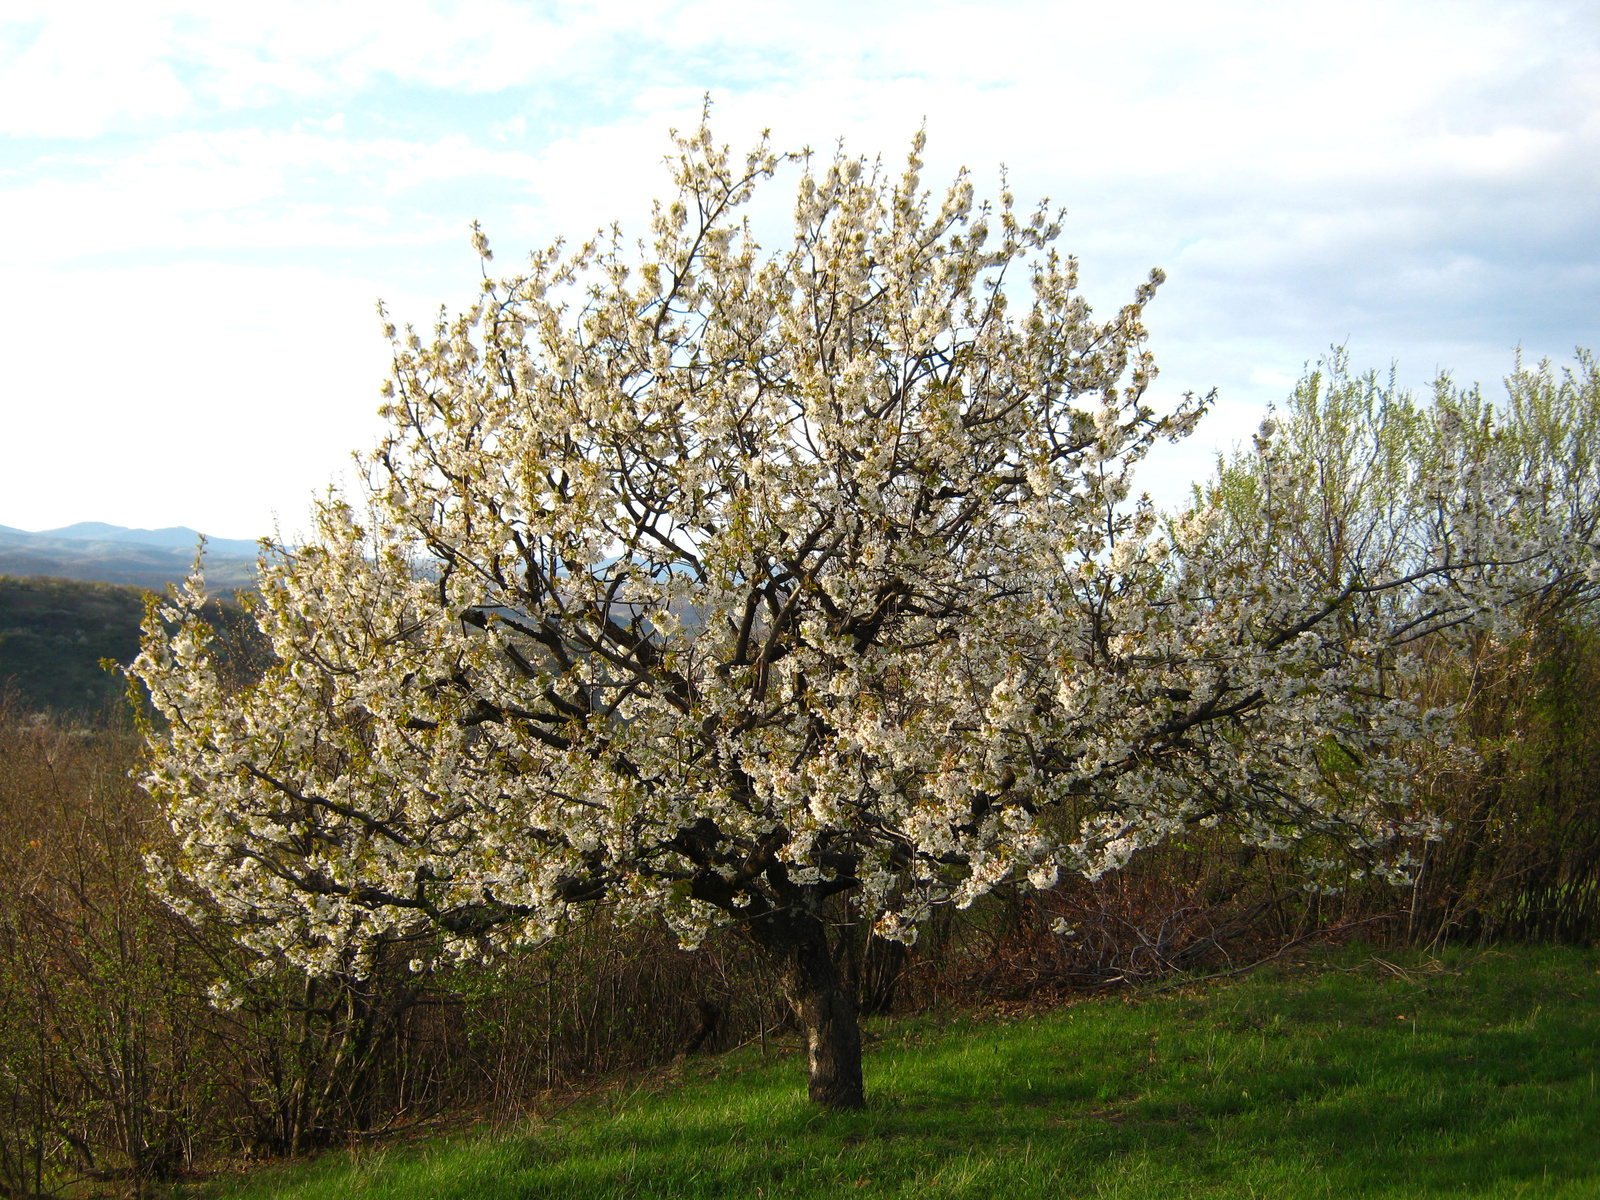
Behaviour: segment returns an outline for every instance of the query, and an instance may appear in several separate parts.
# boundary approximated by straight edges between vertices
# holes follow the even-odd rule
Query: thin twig
[[[1281,957],[1292,949],[1316,939],[1348,931],[1375,922],[1394,919],[1392,915],[1384,914],[1330,929],[1312,932],[1293,939],[1265,958],[1240,967],[1200,977],[1176,980],[1144,990],[1144,994],[1155,994],[1185,986],[1205,983],[1246,974]]]

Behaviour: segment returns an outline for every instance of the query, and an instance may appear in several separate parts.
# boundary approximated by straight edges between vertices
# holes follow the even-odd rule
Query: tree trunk
[[[855,1007],[839,975],[828,946],[825,927],[816,916],[790,910],[759,917],[746,926],[750,936],[777,968],[780,985],[808,1039],[809,1099],[828,1108],[851,1109],[864,1107],[860,1033]]]

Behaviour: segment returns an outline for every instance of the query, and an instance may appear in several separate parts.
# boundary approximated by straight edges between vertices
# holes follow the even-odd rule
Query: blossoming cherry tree
[[[1294,515],[1264,507],[1249,547],[1209,509],[1166,529],[1131,491],[1132,470],[1158,440],[1188,434],[1207,404],[1191,395],[1158,410],[1142,315],[1161,274],[1104,321],[1081,298],[1052,213],[978,203],[964,173],[935,201],[921,184],[920,136],[900,177],[842,153],[817,169],[799,160],[792,239],[768,253],[742,215],[755,190],[791,161],[762,145],[736,160],[703,127],[676,142],[674,199],[655,208],[650,246],[631,251],[615,236],[533,254],[525,271],[486,280],[476,304],[426,336],[393,326],[386,437],[368,459],[365,503],[330,497],[316,507],[313,539],[265,557],[253,613],[273,652],[270,666],[247,687],[225,687],[200,610],[199,578],[151,613],[134,670],[166,720],[152,736],[149,786],[165,803],[182,851],[159,869],[210,895],[256,949],[316,972],[359,971],[374,946],[427,933],[444,952],[472,957],[550,938],[600,904],[622,919],[665,919],[686,947],[731,923],[767,955],[808,1039],[811,1098],[832,1107],[864,1100],[857,1017],[830,954],[825,906],[846,891],[882,937],[910,941],[934,904],[968,904],[1004,881],[1047,889],[1066,871],[1095,876],[1189,825],[1222,823],[1260,844],[1315,834],[1384,862],[1395,835],[1425,827],[1405,815],[1403,743],[1438,724],[1394,693],[1406,667],[1391,631],[1443,629],[1502,587],[1505,531],[1491,497],[1471,524],[1448,502],[1399,575],[1330,581],[1263,568],[1272,529]]]

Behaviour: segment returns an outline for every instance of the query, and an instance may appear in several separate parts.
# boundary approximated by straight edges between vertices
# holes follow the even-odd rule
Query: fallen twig
[[[1200,977],[1175,980],[1145,989],[1145,994],[1156,994],[1181,987],[1240,976],[1276,960],[1297,947],[1313,941],[1349,931],[1375,922],[1393,919],[1390,915],[1379,915],[1329,929],[1310,932],[1295,938],[1286,943],[1271,955],[1250,964]]]

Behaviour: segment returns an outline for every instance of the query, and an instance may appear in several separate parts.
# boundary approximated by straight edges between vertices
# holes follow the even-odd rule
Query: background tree
[[[1255,509],[1197,509],[1163,536],[1148,502],[1131,499],[1131,472],[1157,439],[1188,434],[1206,403],[1188,396],[1163,415],[1144,399],[1154,375],[1141,318],[1160,273],[1107,321],[1092,318],[1050,212],[976,203],[965,173],[935,203],[921,185],[920,136],[900,179],[840,152],[818,172],[802,162],[791,243],[765,254],[740,211],[784,161],[763,143],[738,162],[702,128],[675,143],[676,199],[655,209],[652,246],[630,253],[615,232],[567,252],[558,242],[425,338],[391,325],[390,435],[370,458],[365,512],[336,496],[317,506],[315,538],[264,563],[255,614],[276,662],[241,692],[215,673],[198,579],[150,617],[135,668],[164,717],[148,781],[183,841],[175,870],[233,914],[250,945],[322,973],[358,971],[373,946],[440,930],[447,953],[470,957],[553,936],[601,902],[623,920],[662,917],[691,946],[714,924],[733,922],[769,957],[808,1039],[811,1097],[833,1107],[863,1103],[859,1033],[829,947],[823,904],[848,889],[884,938],[910,940],[933,904],[967,904],[1005,880],[1049,888],[1064,869],[1094,876],[1191,823],[1226,824],[1261,845],[1313,835],[1395,876],[1394,837],[1428,829],[1407,806],[1402,742],[1447,728],[1397,695],[1405,639],[1479,626],[1546,577],[1549,556],[1514,498],[1476,471],[1479,440],[1455,436],[1408,482],[1430,500],[1399,558],[1306,578],[1278,536],[1308,501],[1275,477]]]
[[[1407,699],[1454,715],[1453,743],[1412,753],[1418,802],[1450,825],[1442,845],[1420,847],[1429,867],[1412,891],[1407,929],[1425,940],[1453,927],[1483,937],[1499,931],[1583,941],[1593,921],[1593,882],[1600,844],[1596,836],[1594,768],[1581,696],[1594,671],[1594,547],[1600,543],[1600,372],[1591,353],[1579,348],[1573,368],[1515,363],[1500,405],[1442,375],[1424,402],[1374,373],[1356,374],[1337,347],[1296,388],[1275,418],[1273,436],[1219,464],[1217,476],[1196,494],[1196,507],[1212,509],[1263,577],[1304,580],[1309,590],[1348,597],[1338,618],[1413,678],[1391,684]],[[1350,604],[1363,587],[1425,568],[1436,556],[1437,482],[1450,462],[1464,479],[1450,508],[1502,531],[1501,557],[1529,554],[1537,570],[1500,571],[1507,589],[1493,621],[1484,623],[1476,608],[1488,594],[1474,569],[1463,569],[1462,595],[1435,589],[1430,620],[1408,627],[1382,608],[1383,590]],[[1260,538],[1263,512],[1282,512],[1274,537]],[[1435,631],[1453,619],[1464,624],[1441,637]]]

